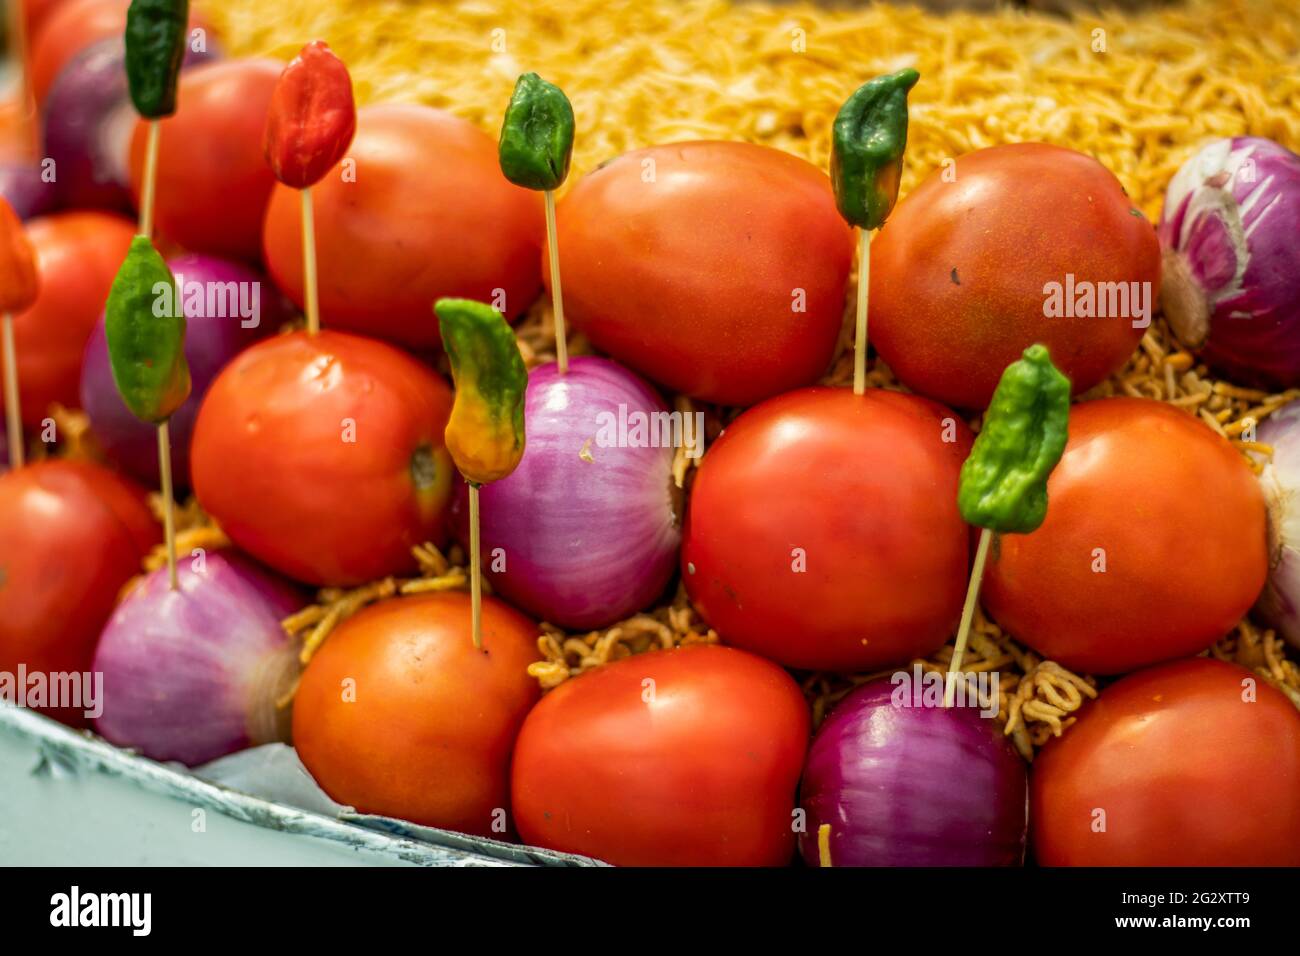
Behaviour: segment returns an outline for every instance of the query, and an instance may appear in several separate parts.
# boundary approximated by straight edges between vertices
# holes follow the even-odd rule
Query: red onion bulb
[[[496,592],[535,617],[568,629],[596,629],[643,609],[662,593],[676,566],[680,537],[680,500],[670,472],[675,448],[666,446],[658,428],[636,434],[637,422],[660,422],[669,409],[647,383],[615,362],[599,357],[577,357],[563,376],[553,363],[531,370],[526,397],[526,448],[520,464],[510,476],[481,488],[481,530],[484,567]],[[454,515],[461,543],[468,541],[463,482]]]
[[[291,587],[241,556],[213,551],[200,559],[182,554],[178,569],[179,589],[170,590],[166,567],[147,575],[119,604],[101,635],[92,670],[103,675],[103,711],[96,721],[96,730],[112,743],[137,749],[151,759],[197,765],[249,746],[286,739],[290,712],[275,705],[299,670],[295,650],[279,622],[303,603]]]
[[[1182,166],[1168,186],[1159,231],[1163,252],[1162,307],[1180,341],[1199,352],[1210,365],[1242,383],[1281,389],[1300,384],[1300,223],[1300,156],[1269,140],[1257,137],[1239,137],[1210,141]]]
[[[1026,765],[992,722],[972,706],[941,707],[914,699],[912,686],[884,678],[863,685],[842,700],[828,716],[812,742],[801,786],[801,805],[807,814],[806,829],[799,842],[806,863],[819,865],[819,827],[830,824],[829,846],[832,866],[964,866],[1021,865],[1025,854],[1028,798]]]
[[[1259,475],[1268,509],[1270,565],[1269,576],[1256,608],[1257,614],[1292,646],[1300,648],[1300,399],[1287,404],[1267,418],[1257,429],[1257,441],[1273,446],[1273,454]]]

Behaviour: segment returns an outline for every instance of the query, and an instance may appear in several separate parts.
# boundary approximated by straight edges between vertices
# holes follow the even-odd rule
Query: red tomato
[[[1283,694],[1244,668],[1198,657],[1147,669],[1113,684],[1083,710],[1078,723],[1040,752],[1031,772],[1031,825],[1036,858],[1042,865],[1061,866],[1300,866],[1300,713]]]
[[[1133,206],[1115,177],[1094,159],[1069,149],[1037,143],[992,146],[957,159],[953,181],[946,170],[936,170],[898,206],[871,246],[870,343],[902,382],[914,390],[957,407],[985,407],[1005,367],[1036,341],[1047,345],[1057,366],[1070,378],[1076,393],[1089,389],[1125,363],[1144,331],[1133,327],[1137,303],[1130,298],[1126,314],[1109,317],[1047,317],[1048,283],[1097,293],[1101,283],[1134,283],[1152,310],[1157,302],[1160,273],[1160,247],[1151,223]]]
[[[744,405],[814,381],[827,369],[839,334],[854,245],[853,233],[837,212],[829,179],[819,170],[801,159],[770,148],[737,142],[694,142],[659,146],[628,153],[600,167],[577,183],[558,206],[557,225],[565,315],[601,350],[674,391],[725,404]]]
[[[0,475],[0,672],[15,674],[21,663],[31,672],[83,672],[89,670],[95,644],[125,582],[140,570],[141,561],[161,536],[141,490],[109,470],[86,462],[47,460]],[[81,724],[81,711],[57,711],[59,718]]]
[[[393,816],[425,825],[490,836],[503,837],[510,757],[520,725],[541,692],[526,667],[538,659],[535,624],[500,601],[483,599],[483,650],[473,648],[470,600],[466,594],[446,592],[384,601],[352,617],[331,634],[304,672],[294,701],[293,740],[306,767],[330,796],[363,812]]]
[[[311,584],[350,586],[415,567],[410,548],[425,541],[442,542],[455,469],[442,441],[451,405],[451,390],[438,375],[402,351],[377,341],[327,330],[314,338],[303,332],[276,336],[252,346],[234,359],[213,382],[200,408],[191,445],[191,474],[196,497],[239,547],[286,575]]]
[[[808,706],[793,679],[774,664],[737,650],[716,646],[694,646],[625,658],[568,681],[549,693],[526,718],[516,746],[511,789],[516,823],[524,842],[631,866],[780,866],[789,862],[794,849],[793,807],[810,728]]]
[[[683,578],[692,601],[725,641],[792,667],[852,671],[902,662],[942,645],[957,623],[966,587],[969,534],[956,505],[958,475],[972,439],[958,417],[928,400],[876,388],[859,397],[847,389],[815,388],[784,394],[747,412],[730,425],[705,456],[690,497],[683,552]]]
[[[244,59],[204,63],[183,71],[179,81],[177,113],[161,123],[154,221],[159,232],[191,250],[253,261],[259,257],[262,221],[275,180],[262,151],[263,132],[272,94],[284,65],[267,59]],[[139,203],[148,123],[139,119],[134,130],[130,152],[130,176],[134,199]]]
[[[54,8],[41,13],[39,24],[28,37],[30,76],[33,94],[38,105],[42,103],[62,67],[80,51],[99,41],[124,33],[129,0],[61,0]]]
[[[30,426],[39,426],[54,401],[77,408],[83,353],[135,231],[133,224],[119,216],[97,212],[67,212],[34,218],[25,225],[34,250],[39,274],[39,292],[32,306],[14,317],[14,333],[23,421]]]
[[[440,340],[431,305],[442,296],[471,298],[497,305],[510,317],[522,313],[538,295],[544,218],[541,195],[510,184],[499,170],[496,141],[468,122],[436,109],[416,106],[378,106],[359,111],[357,131],[344,162],[355,162],[355,169],[340,167],[312,187],[317,244],[320,304],[325,325],[381,337],[414,348],[437,346]],[[265,263],[276,282],[300,305],[303,301],[300,195],[297,190],[277,184],[267,213],[263,240]]]
[[[1079,403],[1071,409],[1067,449],[1049,481],[1046,521],[1031,535],[1004,534],[992,551],[982,591],[984,606],[1005,629],[1051,659],[1078,670],[1111,674],[1199,652],[1234,627],[1262,591],[1268,568],[1265,500],[1242,455],[1189,413],[1152,399],[1114,398]]]

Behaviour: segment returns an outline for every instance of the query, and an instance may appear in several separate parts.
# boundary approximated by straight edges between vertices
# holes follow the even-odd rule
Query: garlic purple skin
[[[1208,142],[1181,167],[1168,186],[1159,231],[1163,251],[1162,306],[1176,336],[1212,367],[1241,384],[1281,389],[1300,385],[1300,157],[1270,140],[1257,137],[1238,137]]]
[[[1291,645],[1300,649],[1300,400],[1296,400],[1274,413],[1257,428],[1257,441],[1273,446],[1273,455],[1259,476],[1268,509],[1270,568],[1268,581],[1256,607],[1256,614]]]

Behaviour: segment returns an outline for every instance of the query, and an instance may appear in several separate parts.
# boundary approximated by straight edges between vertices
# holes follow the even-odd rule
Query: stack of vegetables
[[[1300,486],[1298,347],[1300,156],[1253,135],[1209,142],[1173,177],[1158,229],[1096,158],[1046,142],[991,146],[956,157],[900,197],[912,97],[929,79],[904,67],[844,91],[826,168],[749,141],[691,141],[642,146],[568,180],[581,114],[557,85],[525,72],[501,107],[499,140],[448,112],[411,104],[356,107],[349,69],[320,39],[287,62],[224,58],[184,0],[57,0],[51,21],[79,11],[81,46],[35,43],[29,73],[58,187],[0,208],[0,271],[9,470],[0,479],[0,671],[102,671],[106,700],[92,731],[154,759],[198,764],[256,744],[287,741],[329,796],[360,811],[639,865],[826,865],[1300,865],[1300,671],[1274,634],[1300,646],[1300,557],[1287,511]],[[1229,423],[1175,394],[1175,374],[1227,374],[1245,413]],[[1169,384],[1163,402],[1127,385],[1124,369],[1158,362]],[[997,688],[1015,656],[1017,688]]]

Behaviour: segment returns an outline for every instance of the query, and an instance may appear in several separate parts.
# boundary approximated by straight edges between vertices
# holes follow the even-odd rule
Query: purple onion
[[[1257,429],[1257,441],[1273,446],[1272,460],[1266,462],[1259,478],[1268,507],[1270,566],[1269,578],[1256,607],[1257,614],[1292,646],[1300,648],[1300,399],[1287,404],[1267,418]]]
[[[20,219],[25,220],[45,213],[56,207],[58,196],[58,182],[46,182],[40,166],[34,163],[16,162],[0,162],[0,195],[9,202]]]
[[[525,405],[526,448],[518,468],[506,478],[481,487],[481,534],[485,570],[496,592],[540,619],[570,629],[593,629],[608,625],[644,608],[662,593],[675,568],[680,541],[679,498],[671,474],[674,447],[652,447],[629,430],[619,434],[620,407],[626,424],[669,410],[649,384],[616,363],[601,357],[574,358],[564,376],[553,363],[531,371]],[[460,541],[468,541],[463,482],[455,516]]]
[[[170,419],[173,473],[178,484],[189,485],[189,448],[193,426],[203,397],[214,378],[235,355],[260,338],[273,332],[293,314],[291,304],[266,276],[243,264],[208,255],[188,254],[171,259],[168,263],[179,283],[184,282],[181,297],[187,322],[185,352],[192,379],[192,394]],[[103,316],[86,343],[80,387],[81,403],[90,420],[93,433],[111,460],[146,484],[156,485],[159,478],[156,427],[137,419],[124,404],[115,386],[108,357]],[[246,303],[251,306],[255,289],[259,304],[256,327],[244,328],[245,320],[234,306],[237,301],[224,295],[232,283],[247,296]],[[202,296],[191,294],[201,288]]]
[[[288,709],[275,706],[298,672],[297,653],[279,621],[302,606],[302,600],[291,587],[246,559],[230,553],[212,552],[199,559],[181,554],[178,590],[170,590],[166,567],[149,574],[117,607],[99,639],[92,670],[103,675],[103,711],[96,721],[96,731],[112,743],[136,749],[154,760],[175,760],[193,766],[250,746],[287,739]]]
[[[1179,339],[1214,368],[1242,383],[1283,390],[1300,382],[1300,156],[1265,138],[1253,137],[1212,140],[1185,163],[1169,184],[1159,229],[1163,250],[1162,307]]]
[[[807,814],[807,829],[800,839],[801,854],[810,865],[819,865],[819,827],[829,823],[831,864],[835,866],[963,866],[1022,865],[1025,852],[1028,798],[1026,765],[996,727],[973,706],[923,705],[924,695],[913,696],[914,673],[906,674],[913,683],[896,686],[890,677],[870,682],[851,693],[832,710],[813,740],[801,784],[801,805]]]
[[[138,117],[129,98],[122,37],[107,38],[79,52],[59,72],[44,103],[44,148],[46,157],[55,160],[59,193],[63,205],[80,208],[100,208],[127,211],[133,208],[128,167],[130,141]],[[196,52],[186,45],[185,68],[215,58],[215,51]]]

